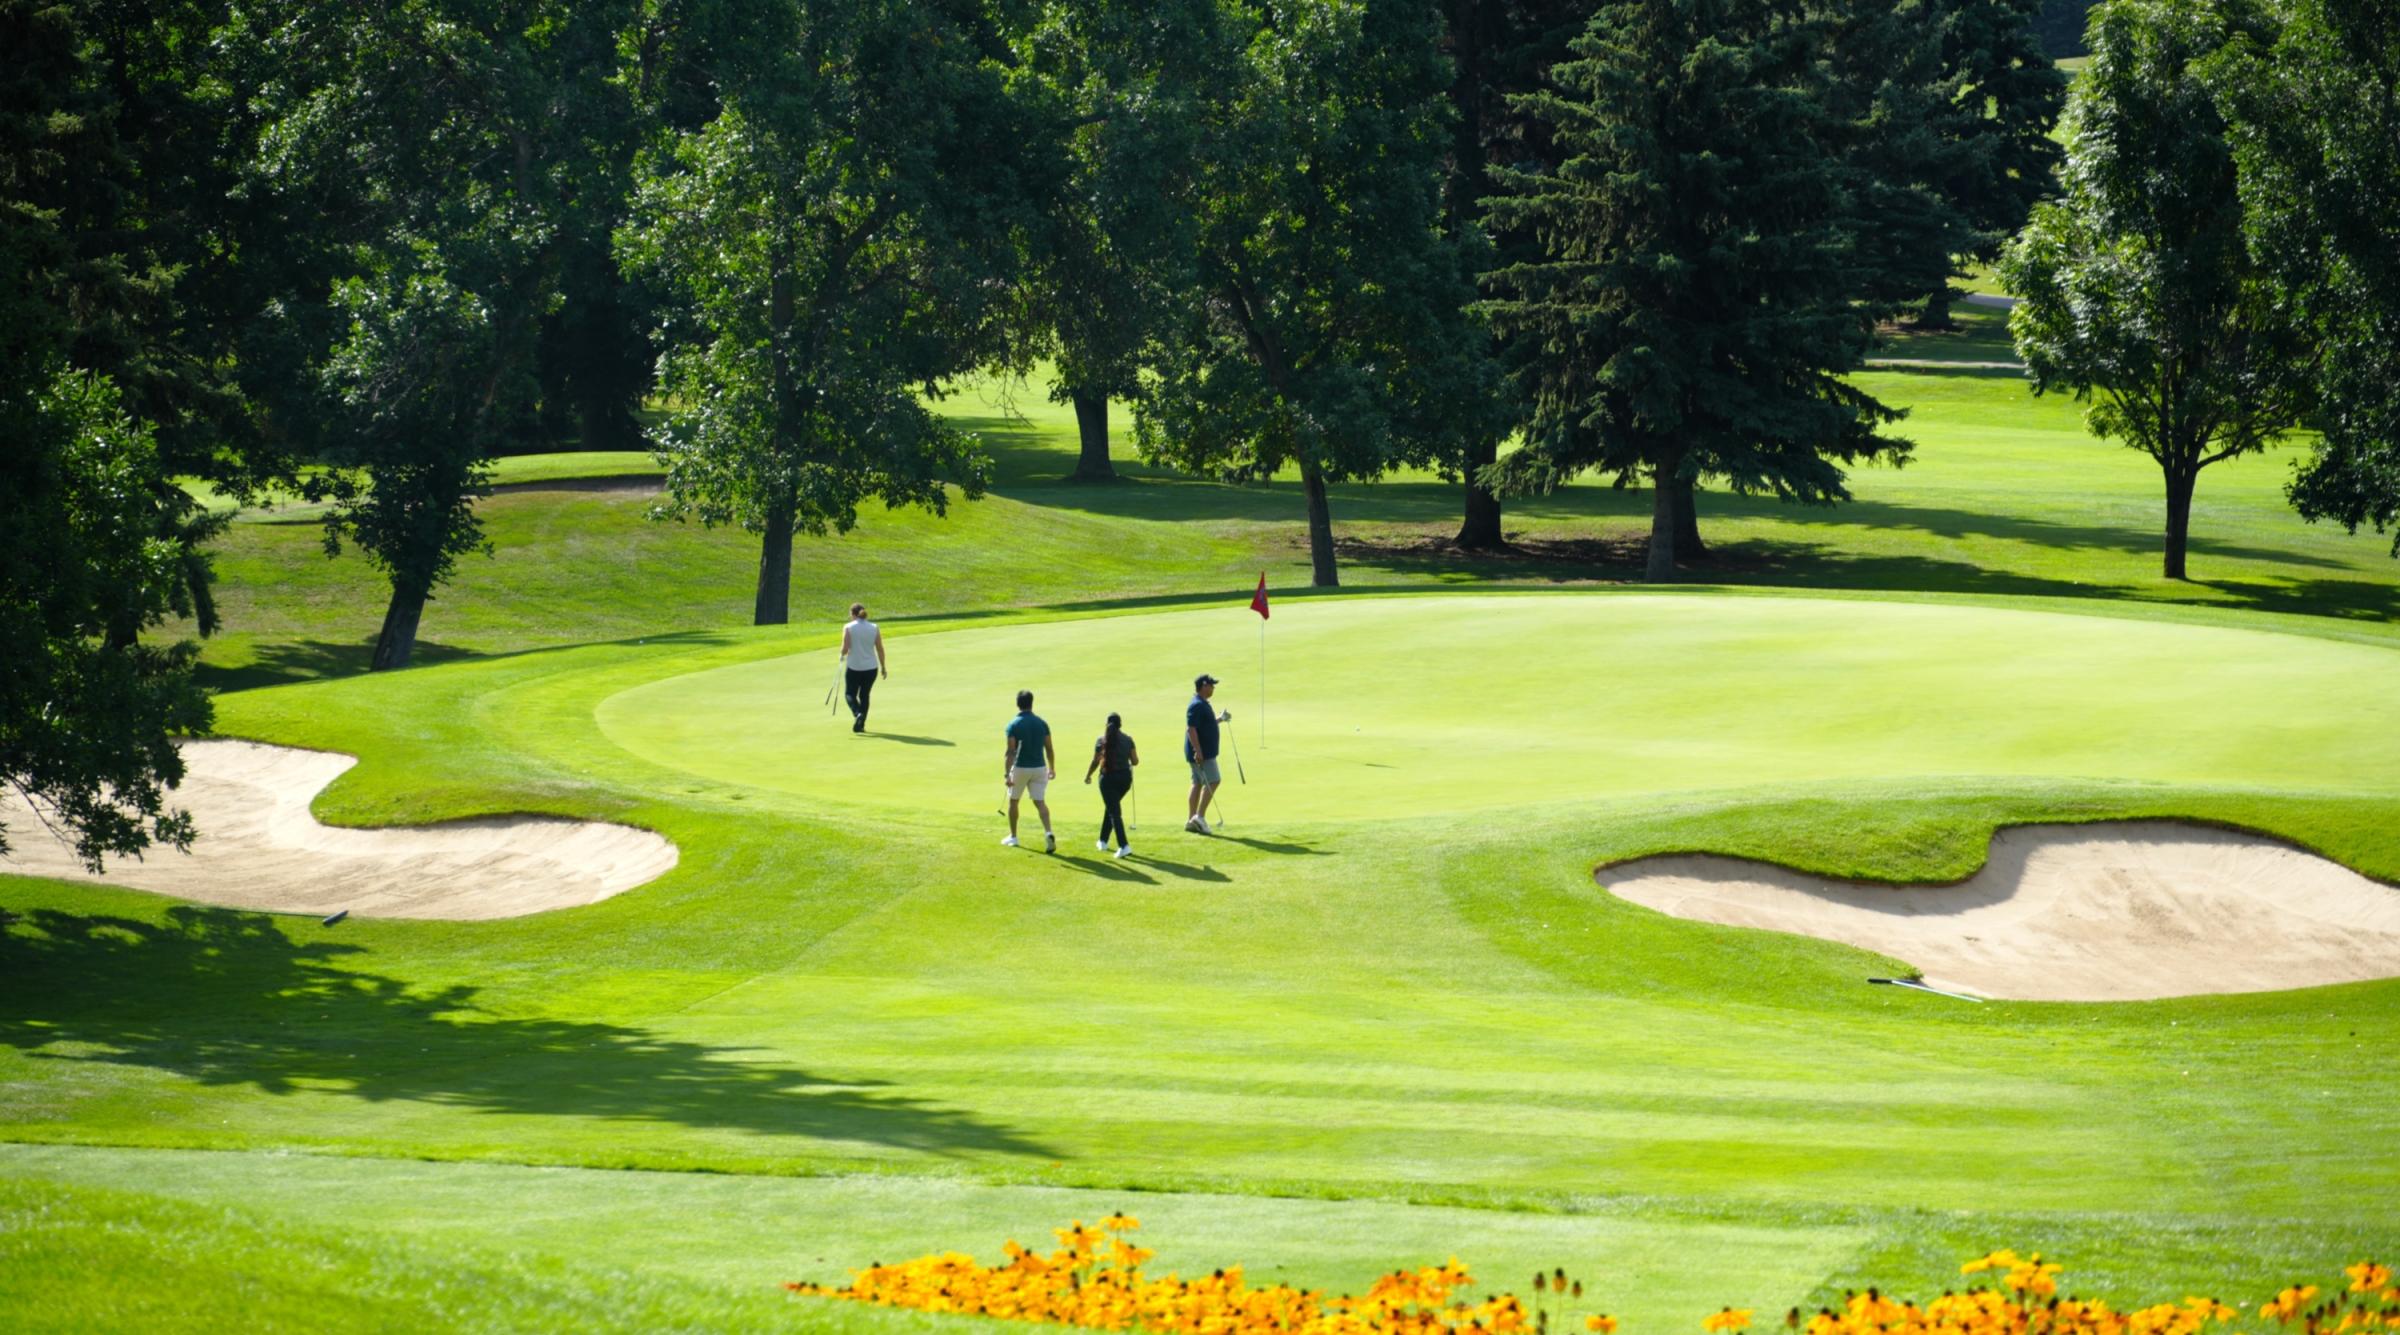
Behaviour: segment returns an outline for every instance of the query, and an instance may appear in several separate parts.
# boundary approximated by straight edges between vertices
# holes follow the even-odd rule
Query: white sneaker
[[[1055,833],[1051,831],[1045,831],[1045,853],[1055,853],[1057,844]]]
[[[1020,846],[1018,837],[1012,834],[1005,837],[1001,842],[1004,847],[1016,847]]]
[[[1206,833],[1207,827],[1204,821],[1199,816],[1190,816],[1184,827],[1187,832]]]
[[[1117,859],[1121,860],[1127,858],[1130,854],[1130,846],[1120,846],[1115,852],[1113,856]]]
[[[1096,841],[1095,847],[1097,851],[1105,853],[1109,851],[1110,847],[1105,839]]]

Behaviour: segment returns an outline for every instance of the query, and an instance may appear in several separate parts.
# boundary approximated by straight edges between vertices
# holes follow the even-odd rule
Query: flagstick
[[[1259,683],[1259,696],[1260,746],[1263,752],[1265,743],[1264,736],[1265,703],[1266,693],[1266,618],[1262,617],[1260,623],[1260,657],[1261,663]]]

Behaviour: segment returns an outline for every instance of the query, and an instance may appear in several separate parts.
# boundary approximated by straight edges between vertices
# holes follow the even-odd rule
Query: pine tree
[[[1825,29],[1768,0],[1619,0],[1601,7],[1554,75],[1558,89],[1520,99],[1555,135],[1563,158],[1555,172],[1501,172],[1505,194],[1491,202],[1496,225],[1536,237],[1542,256],[1489,274],[1493,327],[1540,349],[1515,369],[1535,408],[1525,446],[1504,464],[1512,487],[1542,489],[1594,467],[1627,482],[1646,478],[1654,491],[1648,578],[1672,578],[1680,495],[1701,474],[1724,476],[1735,489],[1818,503],[1847,497],[1840,464],[1874,456],[1904,458],[1908,443],[1881,433],[1899,415],[1842,378],[1862,362],[1872,333],[1852,299],[1861,281],[1853,238],[1856,207],[1817,60]]]

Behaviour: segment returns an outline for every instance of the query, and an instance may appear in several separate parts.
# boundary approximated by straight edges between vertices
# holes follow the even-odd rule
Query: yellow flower
[[[2355,1293],[2367,1293],[2382,1287],[2390,1280],[2392,1272],[2389,1267],[2370,1260],[2364,1260],[2345,1268],[2344,1273],[2352,1279],[2349,1291]]]
[[[1587,1331],[1593,1332],[1597,1335],[1613,1335],[1618,1327],[1618,1320],[1614,1316],[1601,1314],[1587,1316],[1585,1324]]]
[[[1750,1323],[1753,1309],[1734,1309],[1727,1306],[1718,1313],[1705,1318],[1702,1324],[1705,1332],[1737,1332],[1747,1329]]]

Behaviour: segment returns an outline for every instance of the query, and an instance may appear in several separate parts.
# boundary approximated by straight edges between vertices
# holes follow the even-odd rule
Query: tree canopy
[[[2217,59],[2214,78],[2228,119],[2252,258],[2271,276],[2315,351],[2316,391],[2308,423],[2320,437],[2313,456],[2290,485],[2291,499],[2305,517],[2382,530],[2400,525],[2400,9],[2372,0],[2287,0],[2275,10],[2272,40],[2253,31]]]
[[[2185,578],[2192,494],[2200,471],[2216,462],[2259,450],[2302,420],[2311,399],[2309,341],[2250,250],[2227,130],[2204,74],[2204,63],[2233,44],[2267,32],[2260,6],[2214,0],[2109,0],[2092,21],[2092,58],[2069,103],[2064,187],[2060,199],[2040,206],[2003,261],[2005,281],[2020,298],[2009,327],[2038,392],[2064,391],[2092,403],[2086,417],[2093,431],[2145,452],[2161,465],[2167,502],[2163,574]]]
[[[1441,163],[1447,144],[1437,12],[1427,0],[1342,0],[1338,3],[1270,3],[1258,7],[1207,115],[1195,189],[1196,279],[1188,317],[1164,335],[1138,407],[1139,440],[1148,457],[1236,479],[1263,480],[1288,467],[1298,471],[1305,497],[1314,585],[1339,584],[1327,488],[1329,483],[1376,478],[1395,466],[1462,461],[1474,440],[1499,429],[1488,342],[1468,313],[1477,254],[1472,237],[1443,228]]]
[[[1056,182],[1041,176],[1051,126],[1024,123],[1029,104],[1010,96],[997,36],[970,5],[947,13],[909,4],[793,2],[745,7],[744,55],[726,82],[724,108],[702,128],[675,135],[644,159],[633,216],[618,238],[620,258],[663,296],[666,388],[681,406],[657,439],[669,475],[662,513],[739,525],[763,537],[753,616],[760,625],[787,620],[792,536],[850,529],[864,501],[945,509],[948,481],[980,495],[986,467],[970,440],[923,401],[944,382],[1002,357],[1025,309],[1006,289]]]

